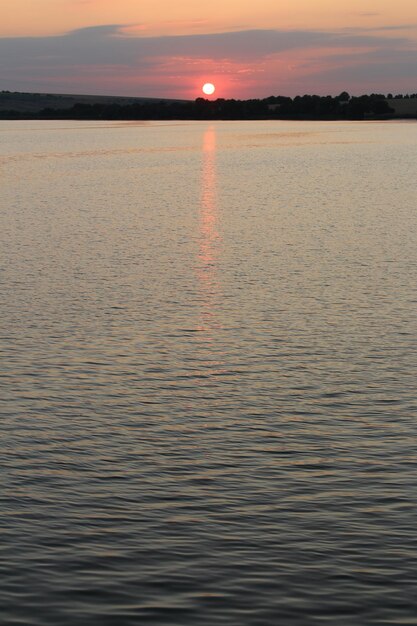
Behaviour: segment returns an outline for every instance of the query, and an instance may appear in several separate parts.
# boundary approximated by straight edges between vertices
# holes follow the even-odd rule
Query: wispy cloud
[[[327,62],[317,63],[311,69],[318,80],[327,78],[340,67],[351,90],[357,79],[362,82],[366,74],[383,76],[394,81],[398,75],[413,77],[417,74],[410,60],[416,57],[416,42],[404,32],[410,26],[390,27],[368,30],[361,28],[335,31],[297,30],[249,30],[221,33],[147,37],[130,25],[108,25],[85,28],[60,36],[5,38],[0,39],[0,75],[5,81],[5,88],[25,88],[25,84],[38,80],[39,90],[51,87],[65,91],[86,87],[87,82],[93,92],[137,93],[141,95],[188,95],[184,92],[192,89],[192,82],[200,74],[228,75],[235,88],[245,92],[249,87],[247,76],[262,73],[262,83],[258,83],[260,97],[275,92],[276,74],[286,66],[293,76],[301,66],[303,55],[305,59],[329,57]],[[360,61],[355,51],[366,51],[366,57]],[[179,84],[184,90],[182,94],[172,92]],[[252,78],[250,89],[257,89],[256,78]],[[245,97],[246,93],[235,93],[236,97]],[[291,60],[295,55],[299,62],[294,64]],[[306,72],[300,70],[300,79]]]

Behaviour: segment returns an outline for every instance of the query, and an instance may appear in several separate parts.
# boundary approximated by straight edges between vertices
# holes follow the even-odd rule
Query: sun
[[[207,95],[211,95],[215,92],[215,88],[214,84],[210,83],[205,83],[202,88],[203,93]]]

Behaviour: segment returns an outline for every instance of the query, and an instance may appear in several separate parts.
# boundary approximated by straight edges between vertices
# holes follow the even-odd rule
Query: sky
[[[37,0],[2,0],[0,7],[0,90],[39,92],[74,93],[193,99],[202,95],[201,88],[206,81],[216,85],[214,97],[233,98],[261,98],[273,95],[295,96],[304,94],[335,95],[345,90],[354,95],[365,93],[417,93],[417,2],[413,0],[290,0],[283,2],[277,0],[213,0],[203,3],[199,0]]]

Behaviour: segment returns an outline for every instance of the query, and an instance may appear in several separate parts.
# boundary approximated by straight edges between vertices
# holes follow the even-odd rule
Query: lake
[[[0,123],[0,281],[1,489],[0,605],[6,626],[137,626],[276,626],[375,626],[416,624],[417,546],[417,317],[416,122],[146,122],[4,121]]]

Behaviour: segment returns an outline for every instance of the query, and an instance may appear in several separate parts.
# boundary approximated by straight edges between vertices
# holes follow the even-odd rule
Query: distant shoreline
[[[335,97],[329,96],[306,95],[293,98],[282,96],[271,96],[267,98],[244,100],[224,99],[208,100],[200,97],[193,101],[169,99],[82,95],[29,93],[2,91],[0,95],[0,119],[5,120],[103,120],[107,121],[164,120],[253,120],[271,119],[292,120],[367,120],[417,119],[417,94],[396,97],[379,94],[356,96],[351,97],[346,91]]]

